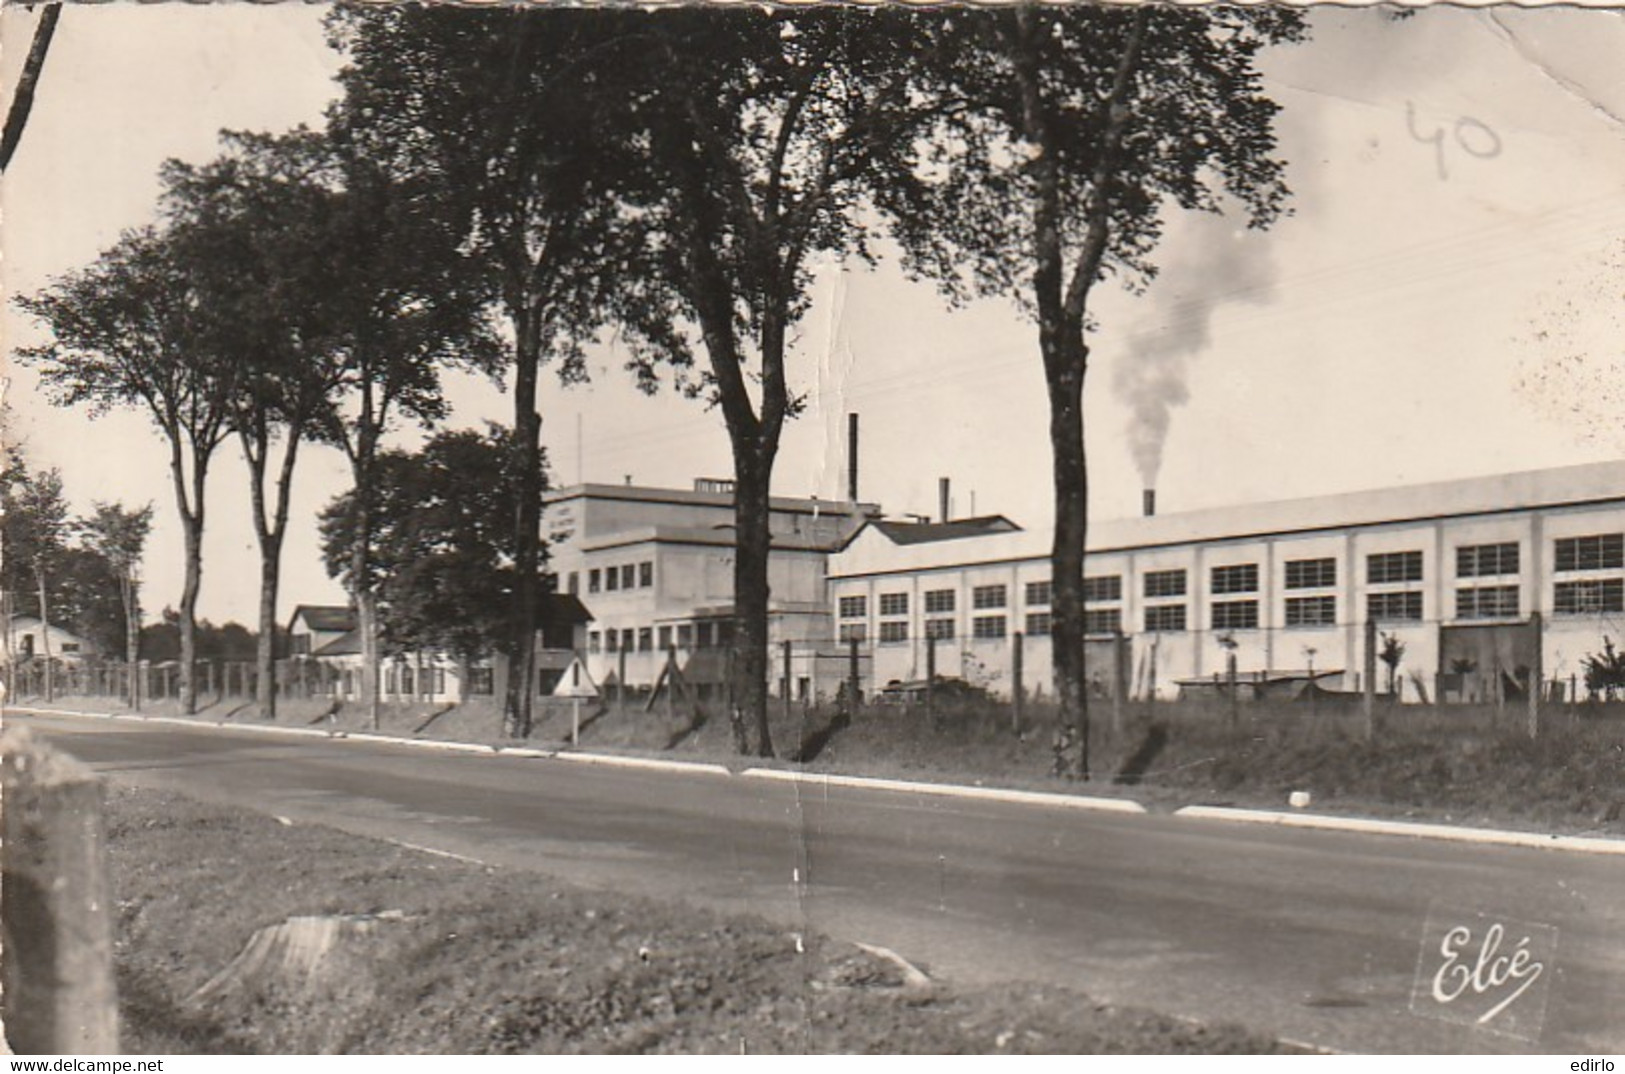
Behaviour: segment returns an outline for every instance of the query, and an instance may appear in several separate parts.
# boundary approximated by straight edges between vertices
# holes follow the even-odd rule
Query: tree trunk
[[[276,606],[279,584],[279,566],[281,538],[279,534],[262,543],[259,612],[259,635],[257,640],[256,659],[258,676],[256,698],[261,715],[267,719],[276,719],[276,658],[275,645],[277,633]]]
[[[514,396],[515,416],[514,434],[519,473],[518,506],[515,519],[515,579],[510,647],[511,669],[505,701],[504,731],[511,738],[527,738],[531,732],[536,675],[534,639],[537,621],[541,479],[540,432],[541,422],[536,403],[540,358],[540,321],[537,311],[529,307],[516,311],[516,366]]]
[[[180,650],[180,705],[183,713],[190,715],[196,713],[197,697],[195,669],[196,655],[196,624],[195,615],[201,580],[201,547],[202,529],[201,520],[196,512],[191,518],[183,520],[185,570],[179,614]]]
[[[132,567],[127,565],[120,583],[126,620],[126,653],[128,704],[133,711],[139,709],[139,693],[134,671],[139,659],[140,628],[138,587],[131,573]]]
[[[44,698],[47,703],[54,701],[54,673],[49,635],[50,625],[48,610],[47,581],[45,570],[41,569],[35,572],[38,591],[39,615],[41,626],[41,650],[43,657],[43,692]]]
[[[1060,354],[1054,362],[1047,361],[1055,516],[1052,552],[1052,638],[1054,681],[1059,707],[1057,716],[1062,752],[1067,738],[1076,737],[1078,750],[1075,770],[1069,757],[1057,756],[1060,774],[1089,778],[1089,729],[1084,651],[1084,584],[1088,491],[1082,400],[1086,352],[1079,344],[1074,355]],[[1058,339],[1045,345],[1067,348],[1067,341]]]
[[[735,515],[736,535],[734,580],[734,700],[757,729],[756,753],[761,757],[774,757],[770,728],[767,683],[769,657],[768,614],[770,595],[769,570],[770,548],[770,483],[774,452],[748,444],[735,447]]]

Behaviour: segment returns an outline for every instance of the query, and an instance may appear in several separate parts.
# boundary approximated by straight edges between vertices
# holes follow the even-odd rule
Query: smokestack
[[[1144,517],[1151,517],[1155,515],[1156,511],[1156,493],[1154,488],[1147,488],[1143,490],[1143,513]]]
[[[859,500],[859,415],[854,412],[848,414],[848,499],[855,504]]]
[[[942,476],[939,480],[939,521],[944,523],[950,521],[950,479]]]

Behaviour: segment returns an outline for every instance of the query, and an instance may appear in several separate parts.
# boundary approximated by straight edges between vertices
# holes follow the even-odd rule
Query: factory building
[[[549,567],[561,592],[577,596],[591,613],[584,656],[588,672],[598,684],[620,681],[636,686],[654,685],[672,652],[688,683],[702,689],[724,682],[726,656],[733,630],[734,501],[731,481],[700,478],[691,490],[588,483],[552,491],[545,497],[543,521],[549,545]],[[807,695],[822,691],[815,684],[819,665],[837,665],[826,587],[829,556],[880,511],[871,504],[775,497],[770,502],[771,533],[769,631],[770,643],[793,642],[792,690]]]
[[[1625,464],[1608,463],[1291,501],[1165,514],[1146,515],[1091,524],[1087,560],[1086,658],[1094,688],[1170,698],[1226,676],[1232,658],[1243,682],[1311,681],[1331,689],[1358,689],[1367,620],[1399,651],[1393,685],[1404,700],[1504,697],[1524,690],[1534,668],[1546,682],[1584,680],[1582,660],[1625,633]],[[1032,532],[996,516],[929,523],[868,522],[829,562],[827,593],[836,640],[856,639],[873,660],[866,691],[924,676],[927,644],[936,641],[936,670],[1008,694],[1019,643],[1027,691],[1051,689],[1049,532]],[[1379,690],[1389,687],[1388,667],[1381,664]]]

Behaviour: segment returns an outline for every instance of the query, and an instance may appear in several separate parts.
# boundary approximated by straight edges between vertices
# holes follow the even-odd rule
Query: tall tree
[[[21,70],[0,136],[0,173],[7,168],[20,143],[29,118],[51,44],[62,10],[62,3],[53,2],[44,5]]]
[[[88,268],[60,277],[41,293],[17,299],[18,306],[52,331],[52,342],[18,350],[19,361],[38,367],[44,387],[55,406],[87,407],[93,415],[121,406],[143,409],[162,433],[169,449],[171,478],[183,532],[185,572],[179,617],[181,653],[180,702],[187,714],[196,711],[196,606],[201,584],[206,479],[217,448],[229,434],[236,372],[207,348],[208,335],[200,326],[199,296],[206,291],[164,232],[149,228],[130,232]]]
[[[331,121],[335,136],[353,144],[357,153],[432,190],[441,218],[459,231],[476,264],[483,265],[512,332],[513,438],[518,464],[518,506],[514,517],[516,570],[509,649],[513,671],[505,704],[505,729],[520,738],[529,733],[536,677],[534,663],[542,481],[538,386],[541,367],[551,359],[568,382],[584,375],[583,346],[604,323],[628,324],[635,345],[646,336],[669,342],[670,330],[658,294],[633,288],[640,275],[626,270],[643,252],[620,227],[614,184],[625,173],[624,158],[636,148],[621,117],[625,95],[614,87],[635,67],[646,17],[630,11],[403,8],[340,8],[331,25],[333,39],[351,58],[340,78],[345,94]]]
[[[336,201],[326,143],[320,135],[302,129],[280,136],[226,133],[224,154],[204,166],[168,161],[163,168],[164,208],[178,241],[208,287],[206,324],[213,351],[239,368],[230,421],[248,463],[253,524],[261,555],[256,700],[263,715],[274,718],[276,710],[275,651],[280,568],[297,457],[304,441],[331,425],[332,399],[346,372],[345,353],[336,344],[337,329],[324,324],[331,295],[346,283],[334,277],[333,221]]]
[[[913,272],[934,278],[955,302],[977,295],[1011,298],[1035,321],[1048,393],[1055,507],[1052,640],[1061,737],[1076,737],[1077,755],[1057,758],[1068,773],[1089,776],[1087,694],[1083,657],[1084,555],[1089,508],[1082,392],[1089,359],[1090,297],[1095,285],[1113,274],[1133,289],[1150,280],[1167,210],[1219,211],[1227,194],[1256,228],[1279,216],[1288,194],[1272,128],[1278,106],[1264,93],[1255,59],[1264,47],[1304,37],[1302,13],[1272,7],[1044,6],[1022,4],[1002,11],[950,11],[931,21],[934,46],[916,72],[919,97],[928,102],[933,124],[918,157],[879,188]]]
[[[510,521],[518,507],[518,463],[508,431],[493,425],[483,434],[469,430],[438,433],[417,452],[387,451],[376,461],[373,502],[373,562],[379,573],[380,617],[387,646],[397,653],[443,650],[458,660],[465,692],[473,662],[507,646],[516,560]],[[350,568],[350,545],[356,538],[356,495],[352,491],[334,502],[323,514],[324,557],[330,574],[338,577]],[[486,496],[469,496],[471,486],[488,491]]]
[[[54,700],[54,681],[50,633],[54,606],[52,587],[67,552],[67,539],[71,524],[60,472],[52,470],[29,473],[19,456],[6,468],[0,487],[3,511],[5,588],[15,607],[28,606],[26,594],[32,597],[40,623],[44,672],[42,681],[46,700]]]
[[[903,79],[922,19],[914,14],[839,8],[813,11],[724,11],[697,9],[663,13],[653,20],[656,40],[646,48],[631,127],[648,150],[632,163],[637,180],[627,223],[658,256],[652,269],[674,294],[704,349],[710,398],[721,409],[731,446],[735,477],[734,700],[755,729],[755,752],[772,756],[767,699],[769,624],[770,486],[784,426],[801,408],[787,365],[795,327],[808,310],[815,265],[820,259],[871,255],[859,216],[875,177],[899,169],[916,118]]]
[[[83,543],[107,562],[116,578],[123,617],[123,637],[126,663],[132,670],[140,659],[140,566],[150,532],[154,509],[150,503],[140,509],[128,509],[119,504],[98,501],[93,504],[92,515],[81,521],[80,530]],[[137,678],[132,673],[127,678],[130,708],[139,708],[139,693]]]

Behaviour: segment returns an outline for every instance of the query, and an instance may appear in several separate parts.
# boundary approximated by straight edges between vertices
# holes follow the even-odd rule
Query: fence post
[[[1534,739],[1538,736],[1539,724],[1540,692],[1542,687],[1543,641],[1542,618],[1539,610],[1531,613],[1531,623],[1536,641],[1532,665],[1527,672],[1527,730],[1530,738]]]
[[[849,710],[855,713],[861,704],[859,660],[859,641],[854,637],[848,640],[849,653],[848,658],[848,700]]]
[[[1375,697],[1377,650],[1377,627],[1375,619],[1367,618],[1364,628],[1364,640],[1362,690],[1362,702],[1364,721],[1364,736],[1368,744],[1375,741]]]
[[[1119,632],[1113,635],[1113,669],[1111,719],[1114,738],[1120,740],[1123,732],[1122,719],[1124,696],[1128,690],[1129,665],[1131,661],[1127,658],[1128,642],[1126,636]]]
[[[935,729],[936,723],[934,689],[936,673],[936,659],[935,652],[937,639],[930,637],[927,641],[927,670],[925,692],[926,714],[928,720]]]
[[[782,699],[783,715],[787,725],[792,715],[792,692],[791,688],[792,674],[792,642],[788,639],[784,639],[781,644],[782,660]]]
[[[1230,729],[1234,731],[1239,725],[1238,668],[1238,660],[1236,651],[1232,650],[1227,653],[1226,673],[1228,697],[1228,721]]]
[[[623,715],[625,711],[626,685],[626,649],[623,647],[618,650],[617,658],[616,705],[617,713]]]
[[[112,955],[112,904],[103,861],[102,786],[82,764],[35,741],[23,728],[12,726],[0,733],[3,754],[0,775],[5,800],[3,849],[0,854],[5,896],[0,908],[7,944],[3,972],[9,1044],[23,1054],[113,1054],[118,1052],[118,1017]]]
[[[1024,697],[1023,662],[1024,634],[1019,631],[1013,634],[1012,667],[1012,701],[1011,705],[1012,733],[1019,736],[1022,728],[1022,712]]]

